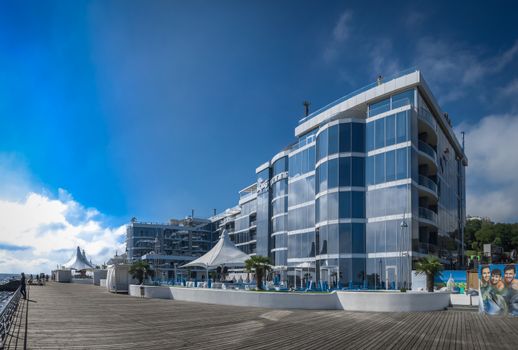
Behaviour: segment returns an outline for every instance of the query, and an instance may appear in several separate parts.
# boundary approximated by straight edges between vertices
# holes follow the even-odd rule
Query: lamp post
[[[404,232],[406,232],[408,228],[408,224],[404,218],[400,225],[401,229],[400,236],[400,241],[404,242],[400,246],[400,258],[399,256],[400,264],[400,269],[399,274],[401,275],[400,284],[400,289],[402,286],[402,280],[403,272],[402,274],[403,264],[402,262],[403,256],[408,256],[408,251],[406,250],[405,249],[407,245],[406,239],[406,235],[404,235]],[[408,274],[407,277],[408,279]]]

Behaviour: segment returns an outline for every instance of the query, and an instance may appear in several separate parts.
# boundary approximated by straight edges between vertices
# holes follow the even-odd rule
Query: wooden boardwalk
[[[28,311],[27,345],[29,349],[226,349],[452,349],[518,349],[518,318],[489,317],[470,310],[453,310],[425,313],[358,313],[339,311],[280,310],[235,307],[153,299],[143,299],[109,293],[103,288],[89,285],[49,283],[45,286],[31,286],[30,291],[30,302],[23,301],[19,310]],[[17,328],[11,331],[19,337],[10,342],[7,348],[22,349],[25,331],[24,312],[18,313]]]

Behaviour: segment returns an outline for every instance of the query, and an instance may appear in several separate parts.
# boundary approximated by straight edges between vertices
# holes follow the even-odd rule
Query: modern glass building
[[[138,260],[144,260],[149,262],[151,267],[157,274],[156,278],[163,279],[171,279],[175,277],[178,267],[204,254],[211,249],[219,237],[216,232],[214,223],[210,220],[190,217],[180,220],[173,219],[167,224],[139,222],[134,218],[127,227],[126,240],[126,247],[129,263]]]
[[[310,281],[325,281],[331,286],[363,286],[375,289],[410,287],[412,267],[416,260],[427,255],[437,255],[448,268],[459,267],[463,261],[463,231],[465,220],[465,170],[467,158],[452,129],[450,119],[439,107],[420,71],[412,70],[362,88],[301,119],[295,130],[296,141],[256,169],[257,181],[240,192],[239,214],[218,215],[212,218],[219,230],[233,222],[232,240],[246,252],[270,257],[280,278],[293,286],[300,286]]]

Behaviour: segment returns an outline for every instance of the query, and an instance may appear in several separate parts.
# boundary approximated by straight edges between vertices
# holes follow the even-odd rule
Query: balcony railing
[[[428,144],[422,141],[419,141],[418,144],[418,150],[426,154],[431,157],[434,161],[434,162],[438,162],[437,161],[436,151]]]
[[[418,116],[419,118],[424,121],[435,131],[437,131],[437,123],[435,119],[431,113],[427,110],[422,107],[421,107],[417,110]]]
[[[437,222],[437,214],[431,210],[423,207],[419,207],[419,217],[430,221],[436,224]]]
[[[374,82],[348,94],[329,104],[313,112],[307,116],[299,120],[299,125],[311,119],[317,115],[328,109],[333,107],[344,101],[379,85],[377,82]],[[387,77],[383,79],[383,83],[386,83],[400,77],[417,71],[417,68],[410,68],[397,73],[391,76]]]
[[[436,194],[437,194],[437,185],[434,181],[427,177],[422,175],[419,175],[419,182],[418,180],[419,185],[426,187],[431,190]]]

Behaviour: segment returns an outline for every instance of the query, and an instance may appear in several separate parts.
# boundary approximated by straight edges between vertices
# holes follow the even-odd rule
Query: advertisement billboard
[[[491,264],[489,265],[481,265],[479,268],[479,308],[480,312],[486,313],[490,315],[507,315],[518,316],[518,293],[517,264]]]

